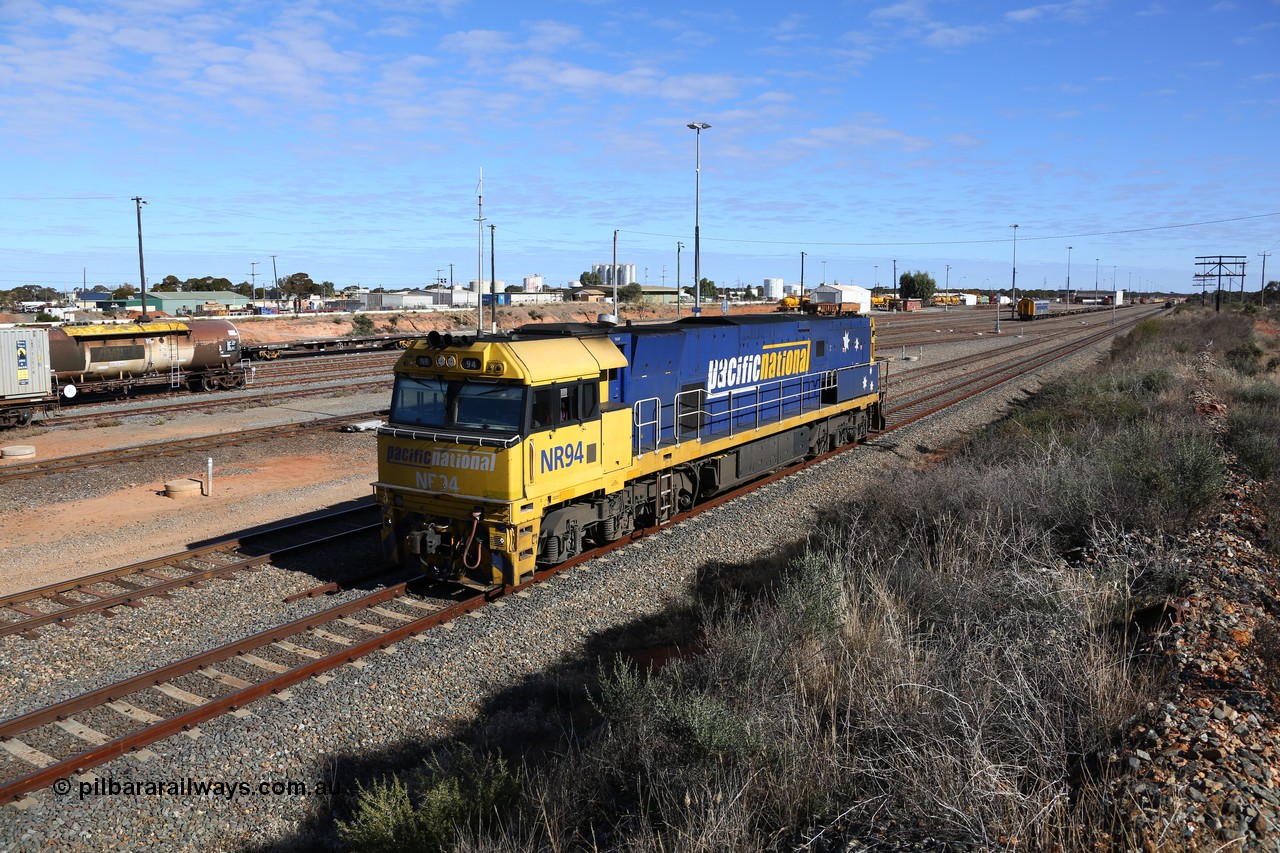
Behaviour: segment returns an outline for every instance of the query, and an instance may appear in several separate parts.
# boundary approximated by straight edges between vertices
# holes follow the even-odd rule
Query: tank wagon
[[[883,429],[883,394],[874,349],[874,321],[869,318],[772,315],[691,318],[660,325],[537,324],[520,327],[509,337],[453,338],[436,334],[416,343],[398,360],[388,421],[378,430],[378,481],[372,485],[382,513],[382,545],[389,562],[445,579],[487,587],[520,583],[539,567],[558,564],[590,547],[669,520],[679,511],[791,463],[864,439],[870,431]]]
[[[1018,320],[1031,320],[1043,318],[1049,315],[1049,301],[1041,299],[1021,298],[1016,305],[1016,312]]]
[[[29,423],[37,412],[52,409],[82,393],[125,393],[137,387],[165,385],[203,391],[243,386],[245,374],[234,366],[240,357],[239,333],[232,323],[219,319],[50,327],[17,327],[0,330],[0,428]]]

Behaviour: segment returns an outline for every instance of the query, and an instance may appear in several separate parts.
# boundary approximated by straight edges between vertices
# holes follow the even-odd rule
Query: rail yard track
[[[323,418],[192,438],[148,443],[140,447],[126,447],[31,462],[6,464],[0,467],[0,483],[19,480],[51,473],[62,473],[105,465],[136,461],[139,452],[145,450],[147,457],[164,456],[175,456],[191,452],[199,452],[221,446],[288,437],[317,431],[330,430],[355,422],[377,418],[386,411],[371,411],[363,413]]]
[[[146,598],[168,595],[177,588],[194,587],[244,571],[252,571],[287,554],[378,529],[377,508],[371,503],[361,506],[314,515],[169,555],[6,596],[0,596],[0,638],[18,633],[33,639],[40,628],[54,625],[66,628],[77,617],[92,613],[109,613],[113,608],[141,606]]]
[[[457,589],[433,601],[413,595],[406,581],[344,604],[24,714],[0,723],[0,754],[9,758],[1,767],[0,801],[9,801],[75,775],[227,713],[241,713],[248,704],[272,694],[286,702],[290,686],[427,631],[468,612],[474,612],[500,598],[613,551],[808,468],[822,464],[850,449],[842,448],[774,474],[697,507],[661,527],[643,531],[539,573],[521,587],[465,593]],[[1019,341],[980,359],[950,359],[891,379],[894,393],[903,393],[904,400],[890,409],[886,434],[1113,336],[1140,317],[1114,327]],[[18,603],[51,618],[41,624],[68,620],[66,606],[48,595],[70,598],[69,591],[50,588],[30,591],[63,609]],[[0,633],[27,633],[39,626],[20,621],[0,629]],[[109,597],[81,603],[86,609],[101,609]],[[969,369],[961,379],[943,379],[941,373]],[[147,593],[118,586],[118,597]],[[81,580],[88,584],[111,582],[104,575]],[[68,738],[80,747],[67,748]],[[122,600],[110,606],[130,605]]]

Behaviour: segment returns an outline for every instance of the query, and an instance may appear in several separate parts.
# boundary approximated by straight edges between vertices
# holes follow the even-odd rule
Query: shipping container
[[[53,393],[49,356],[49,333],[46,328],[21,328],[0,329],[0,399],[6,400],[37,399]]]

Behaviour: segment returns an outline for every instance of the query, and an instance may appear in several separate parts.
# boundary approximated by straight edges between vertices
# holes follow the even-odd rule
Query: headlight
[[[436,356],[436,365],[439,367],[445,367],[446,363],[445,356],[441,355]]]
[[[457,360],[455,356],[449,355],[446,359],[446,364],[448,368],[454,368],[457,364]]]

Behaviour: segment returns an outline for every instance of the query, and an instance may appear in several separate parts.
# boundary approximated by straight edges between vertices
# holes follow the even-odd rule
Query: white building
[[[376,293],[372,292],[368,294],[365,303],[369,310],[408,310],[434,308],[440,301],[438,293],[433,291],[417,290],[405,291]]]
[[[823,284],[810,290],[809,295],[812,304],[819,305],[825,304],[840,305],[844,311],[853,310],[851,306],[855,306],[858,313],[869,314],[871,310],[871,291],[866,288],[854,285],[827,285]]]
[[[542,291],[544,288],[544,282],[543,278],[539,273],[523,277],[523,286],[526,293],[533,293]]]
[[[777,300],[782,298],[784,294],[784,280],[781,278],[765,278],[763,281],[763,298],[770,300]]]

